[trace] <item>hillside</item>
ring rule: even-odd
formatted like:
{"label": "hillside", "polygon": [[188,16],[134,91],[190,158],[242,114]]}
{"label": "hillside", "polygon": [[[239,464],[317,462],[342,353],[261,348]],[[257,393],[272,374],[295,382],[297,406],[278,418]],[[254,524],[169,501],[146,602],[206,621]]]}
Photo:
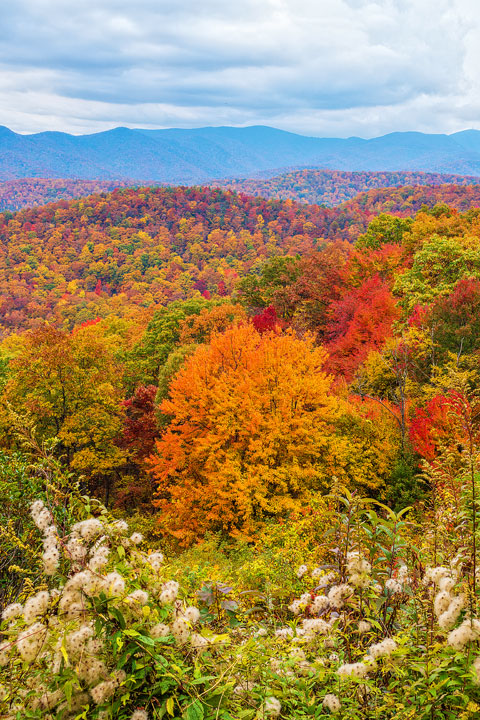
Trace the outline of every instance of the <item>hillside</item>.
{"label": "hillside", "polygon": [[[334,207],[354,198],[357,194],[374,188],[392,188],[396,186],[438,186],[444,184],[452,184],[462,186],[479,184],[480,179],[473,176],[463,176],[408,172],[388,173],[353,172],[305,169],[275,176],[269,179],[254,179],[211,182],[206,186],[232,190],[254,196],[277,199],[290,199],[303,203],[324,205]],[[64,178],[24,178],[22,179],[0,182],[0,211],[14,211],[64,199],[68,200],[101,192],[108,192],[118,187],[139,186],[133,181],[121,180],[113,181],[83,180]],[[386,190],[385,200],[390,191]]]}
{"label": "hillside", "polygon": [[462,212],[480,206],[480,185],[447,184],[435,186],[404,186],[396,188],[380,188],[367,191],[342,204],[339,209],[348,210],[358,206],[366,213],[374,216],[380,213],[385,212],[401,216],[411,216],[420,210],[423,206],[432,207],[436,204],[445,204]]}
{"label": "hillside", "polygon": [[285,173],[266,179],[236,179],[211,183],[211,185],[252,195],[270,198],[287,199],[313,204],[322,204],[332,208],[354,198],[357,194],[376,188],[390,188],[402,186],[436,186],[446,184],[471,185],[480,183],[480,178],[473,176],[461,176],[435,173],[415,172],[352,172],[333,170],[304,169]]}
{"label": "hillside", "polygon": [[35,178],[22,179],[0,182],[0,211],[16,211],[26,207],[32,207],[45,204],[63,199],[69,200],[79,197],[102,192],[109,192],[118,187],[127,186],[127,181],[109,181]]}
{"label": "hillside", "polygon": [[375,190],[360,195],[336,208],[240,195],[230,191],[194,187],[121,189],[68,202],[64,200],[44,207],[25,209],[15,214],[0,213],[0,328],[5,332],[34,326],[43,318],[68,326],[113,314],[119,315],[201,295],[225,296],[232,293],[239,278],[273,255],[305,253],[327,241],[340,240],[355,241],[377,214],[387,211],[404,217],[415,214],[424,204],[430,207],[446,201],[461,210],[480,206],[480,185],[423,187]]}
{"label": "hillside", "polygon": [[201,292],[225,294],[231,291],[236,278],[272,253],[296,252],[310,248],[328,225],[330,211],[318,207],[258,198],[242,197],[230,192],[200,188],[143,188],[121,190],[105,195],[95,195],[72,202],[63,201],[40,208],[22,210],[16,214],[0,214],[0,261],[1,327],[18,328],[28,326],[38,318],[52,319],[59,316],[70,323],[110,313],[128,311],[130,305],[144,307],[190,297]]}
{"label": "hillside", "polygon": [[[0,215],[0,493],[0,667],[1,718],[146,720],[169,717],[185,720],[328,720],[334,714],[346,720],[475,717],[480,701],[480,659],[474,655],[480,636],[477,469],[480,465],[480,208],[480,184],[370,189],[334,209],[199,187],[122,189]],[[446,198],[468,212],[444,205]],[[375,213],[389,207],[399,215]]]}
{"label": "hillside", "polygon": [[0,126],[0,181],[29,177],[116,180],[194,184],[220,178],[250,176],[270,171],[278,174],[278,168],[318,167],[352,171],[417,171],[480,176],[480,132],[474,130],[448,135],[425,134],[412,132],[395,133],[367,140],[355,137],[346,139],[308,137],[264,126],[241,127],[210,127],[191,129],[142,130],[121,127],[98,133],[76,136],[58,132],[45,132],[27,135],[19,134]]}

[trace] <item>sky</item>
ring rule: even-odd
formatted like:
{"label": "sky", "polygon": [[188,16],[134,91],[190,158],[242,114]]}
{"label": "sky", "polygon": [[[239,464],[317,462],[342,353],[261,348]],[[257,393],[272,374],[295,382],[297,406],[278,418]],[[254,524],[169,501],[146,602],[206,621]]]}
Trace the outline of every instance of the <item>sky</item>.
{"label": "sky", "polygon": [[372,137],[395,131],[451,132],[480,126],[480,3],[476,0],[117,0],[3,0],[0,30],[0,123],[21,134],[55,129],[76,134],[101,131],[118,126],[153,128],[217,125],[268,125],[307,135],[333,137]]}

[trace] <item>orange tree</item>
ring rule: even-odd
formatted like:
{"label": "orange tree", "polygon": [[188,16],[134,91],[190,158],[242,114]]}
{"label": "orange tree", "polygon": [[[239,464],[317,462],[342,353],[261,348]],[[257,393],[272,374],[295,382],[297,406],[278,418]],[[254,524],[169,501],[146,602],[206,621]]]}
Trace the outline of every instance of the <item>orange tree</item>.
{"label": "orange tree", "polygon": [[[352,445],[338,428],[345,413],[344,401],[332,393],[332,378],[322,369],[327,355],[322,347],[315,346],[311,335],[300,338],[290,331],[284,334],[274,331],[260,335],[250,324],[242,324],[213,335],[209,345],[200,346],[173,379],[167,399],[163,401],[160,410],[172,419],[156,445],[156,452],[150,459],[152,471],[158,483],[155,505],[160,508],[163,528],[187,544],[208,530],[249,535],[264,517],[281,515],[306,503],[314,492],[327,490],[335,475],[348,482],[347,469],[351,464]],[[378,456],[385,457],[385,442],[376,438]]]}

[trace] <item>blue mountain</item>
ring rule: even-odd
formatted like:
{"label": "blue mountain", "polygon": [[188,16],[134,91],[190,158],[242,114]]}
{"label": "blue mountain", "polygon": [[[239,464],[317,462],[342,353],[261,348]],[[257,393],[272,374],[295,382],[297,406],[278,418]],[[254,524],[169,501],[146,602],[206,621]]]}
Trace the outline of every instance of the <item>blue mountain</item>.
{"label": "blue mountain", "polygon": [[45,132],[27,135],[19,134],[0,126],[0,181],[28,177],[147,181],[188,184],[206,182],[218,178],[247,177],[260,173],[268,176],[284,168],[312,167],[354,171],[385,171],[420,170],[433,172],[480,176],[480,131],[469,130],[449,135],[412,132],[398,132],[367,140],[356,137],[346,139],[309,137],[264,126],[243,127],[223,127],[150,130],[119,127],[105,132],[76,136],[59,132]]}

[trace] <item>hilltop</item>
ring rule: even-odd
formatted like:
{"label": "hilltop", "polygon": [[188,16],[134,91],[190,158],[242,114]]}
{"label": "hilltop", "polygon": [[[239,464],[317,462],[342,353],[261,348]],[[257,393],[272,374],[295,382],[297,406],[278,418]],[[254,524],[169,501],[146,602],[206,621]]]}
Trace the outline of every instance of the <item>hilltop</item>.
{"label": "hilltop", "polygon": [[233,293],[239,278],[256,269],[270,256],[306,254],[330,241],[339,240],[355,241],[377,214],[387,212],[403,217],[413,215],[425,205],[448,202],[451,207],[463,210],[480,206],[480,185],[466,186],[443,185],[436,187],[411,187],[368,191],[335,208],[243,195],[219,189],[191,187],[120,189],[71,201],[63,200],[45,206],[0,214],[0,260],[1,328],[4,332],[36,326],[43,318],[70,327],[79,323],[110,315],[120,315],[198,296],[227,296]]}
{"label": "hilltop", "polygon": [[[335,170],[323,170],[308,168],[300,170],[291,171],[268,178],[257,178],[221,180],[210,185],[242,192],[250,195],[281,199],[288,199],[313,204],[322,204],[328,207],[335,207],[353,198],[359,193],[378,188],[390,188],[406,186],[473,185],[480,184],[480,178],[473,176],[463,176],[446,174],[419,172],[354,172]],[[386,189],[385,197],[392,191]]]}

